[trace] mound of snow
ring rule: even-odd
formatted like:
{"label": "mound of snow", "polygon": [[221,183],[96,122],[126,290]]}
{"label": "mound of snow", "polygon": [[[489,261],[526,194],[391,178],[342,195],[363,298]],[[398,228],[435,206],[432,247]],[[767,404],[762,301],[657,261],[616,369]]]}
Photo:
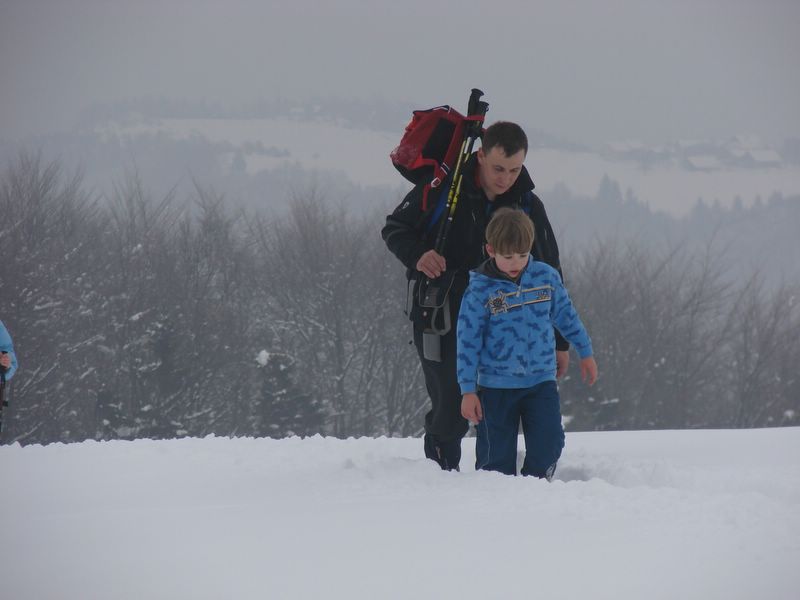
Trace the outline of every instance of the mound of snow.
{"label": "mound of snow", "polygon": [[800,427],[773,430],[571,433],[554,482],[473,471],[474,439],[465,440],[461,473],[447,473],[422,458],[418,439],[188,439],[0,448],[0,481],[3,486],[0,546],[0,596],[11,599],[342,598],[477,598],[708,599],[795,598],[800,585]]}

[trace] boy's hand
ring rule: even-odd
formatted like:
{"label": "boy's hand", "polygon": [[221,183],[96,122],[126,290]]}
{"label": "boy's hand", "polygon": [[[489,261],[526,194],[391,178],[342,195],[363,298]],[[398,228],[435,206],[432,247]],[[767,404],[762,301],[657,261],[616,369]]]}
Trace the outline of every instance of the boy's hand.
{"label": "boy's hand", "polygon": [[474,393],[467,393],[462,396],[461,413],[463,417],[472,423],[475,424],[482,420],[483,416],[481,404],[478,395]]}
{"label": "boy's hand", "polygon": [[593,357],[590,356],[581,360],[580,365],[581,376],[582,380],[590,386],[594,384],[597,379],[598,373],[598,368],[596,362]]}

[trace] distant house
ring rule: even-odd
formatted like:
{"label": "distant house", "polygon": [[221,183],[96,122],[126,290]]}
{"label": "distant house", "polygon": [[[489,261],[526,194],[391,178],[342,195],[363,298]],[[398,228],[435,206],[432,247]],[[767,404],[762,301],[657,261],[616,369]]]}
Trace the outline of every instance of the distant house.
{"label": "distant house", "polygon": [[729,149],[750,150],[764,147],[763,141],[757,135],[746,135],[738,134],[729,139],[726,145]]}
{"label": "distant house", "polygon": [[622,141],[611,142],[606,145],[607,155],[615,159],[632,160],[637,162],[643,166],[651,165],[661,160],[665,160],[670,156],[664,147],[650,147],[641,142],[634,140],[624,140]]}
{"label": "distant house", "polygon": [[721,150],[719,146],[712,141],[708,140],[679,140],[673,144],[673,152],[675,157],[682,166],[687,170],[707,172],[721,169],[726,167],[725,152]]}
{"label": "distant house", "polygon": [[633,140],[623,140],[621,141],[609,142],[607,146],[610,152],[613,154],[624,156],[636,153],[646,149],[646,146],[641,142]]}
{"label": "distant house", "polygon": [[757,136],[747,136],[739,135],[730,139],[724,146],[732,158],[732,161],[736,166],[754,168],[761,167],[773,167],[780,166],[783,162],[781,155],[776,151],[765,147],[762,141]]}
{"label": "distant house", "polygon": [[718,170],[724,168],[724,164],[720,161],[718,157],[711,155],[697,155],[684,157],[683,164],[686,169],[694,171],[703,171],[705,172]]}
{"label": "distant house", "polygon": [[680,156],[691,155],[709,154],[714,153],[718,150],[717,145],[708,140],[691,140],[683,139],[674,143],[674,150],[675,154]]}
{"label": "distant house", "polygon": [[776,151],[769,149],[759,149],[757,150],[750,150],[745,154],[745,159],[753,165],[751,166],[764,167],[771,167],[780,166],[782,163],[782,157]]}

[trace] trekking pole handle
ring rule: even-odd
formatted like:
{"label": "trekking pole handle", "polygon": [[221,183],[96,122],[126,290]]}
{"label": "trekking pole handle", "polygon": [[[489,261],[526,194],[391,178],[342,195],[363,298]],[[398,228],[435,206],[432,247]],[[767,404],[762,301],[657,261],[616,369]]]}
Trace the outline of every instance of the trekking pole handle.
{"label": "trekking pole handle", "polygon": [[480,98],[484,95],[484,92],[477,88],[473,88],[468,102],[468,106],[467,115],[469,116],[480,113],[477,113]]}
{"label": "trekking pole handle", "polygon": [[480,101],[476,110],[473,116],[481,117],[478,119],[471,121],[468,127],[468,135],[473,139],[478,137],[482,137],[482,127],[486,113],[489,107],[488,102]]}
{"label": "trekking pole handle", "polygon": [[467,130],[467,135],[472,138],[480,137],[482,130],[482,124],[489,107],[488,103],[479,99],[485,94],[479,89],[473,87],[468,104],[467,117],[479,117],[479,119],[470,120]]}
{"label": "trekking pole handle", "polygon": [[453,219],[456,206],[460,193],[462,168],[472,152],[475,139],[481,136],[483,119],[488,110],[489,104],[480,100],[484,93],[479,89],[473,88],[469,99],[467,117],[480,117],[476,119],[471,119],[466,129],[459,156],[452,174],[453,177],[448,195],[447,206],[447,213],[441,223],[434,247],[439,254],[443,253],[445,241]]}

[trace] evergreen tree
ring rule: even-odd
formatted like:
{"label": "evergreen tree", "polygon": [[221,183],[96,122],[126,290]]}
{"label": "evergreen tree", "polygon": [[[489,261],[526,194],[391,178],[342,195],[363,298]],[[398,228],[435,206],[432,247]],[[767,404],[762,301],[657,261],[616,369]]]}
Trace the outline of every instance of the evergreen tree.
{"label": "evergreen tree", "polygon": [[304,390],[297,380],[295,359],[285,354],[262,352],[258,355],[259,373],[258,416],[258,435],[277,438],[295,435],[306,436],[320,433],[326,418],[322,401]]}

